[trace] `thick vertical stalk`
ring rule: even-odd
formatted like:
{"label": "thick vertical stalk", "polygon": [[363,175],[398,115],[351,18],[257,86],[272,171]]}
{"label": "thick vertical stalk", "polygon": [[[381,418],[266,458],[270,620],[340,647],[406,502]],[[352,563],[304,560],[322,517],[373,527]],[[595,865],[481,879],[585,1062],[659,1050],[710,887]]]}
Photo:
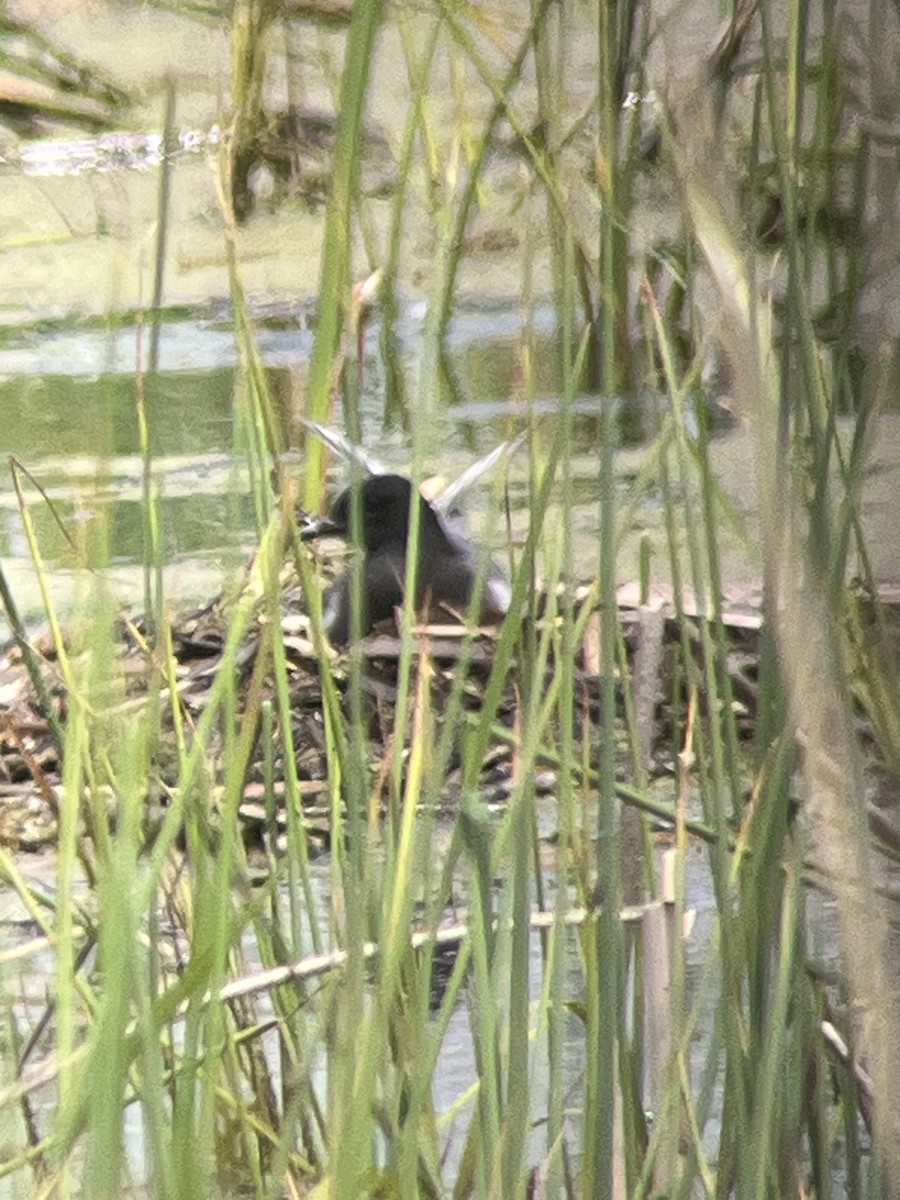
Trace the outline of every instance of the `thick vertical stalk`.
{"label": "thick vertical stalk", "polygon": [[599,144],[597,154],[597,170],[602,202],[599,256],[600,272],[601,373],[603,390],[609,395],[629,386],[631,375],[631,356],[628,323],[628,240],[627,221],[629,202],[628,164],[620,152],[621,104],[619,59],[627,53],[631,35],[630,27],[621,45],[619,39],[619,5],[609,0],[599,5]]}
{"label": "thick vertical stalk", "polygon": [[601,222],[600,258],[603,386],[607,398],[601,422],[600,473],[600,679],[601,717],[598,752],[599,799],[598,808],[598,869],[603,905],[587,960],[589,1061],[585,1113],[585,1195],[599,1199],[614,1196],[614,1149],[617,1042],[620,1015],[622,935],[619,920],[621,889],[621,866],[619,856],[619,809],[616,795],[615,700],[614,680],[617,613],[615,589],[615,504],[613,459],[615,443],[615,422],[609,398],[621,383],[621,365],[617,351],[617,334],[625,293],[619,290],[617,259],[617,178],[615,168],[618,133],[618,106],[615,94],[616,5],[600,4],[599,49],[601,101],[600,150],[609,165]]}
{"label": "thick vertical stalk", "polygon": [[[309,414],[315,421],[325,421],[329,409],[334,361],[339,345],[343,314],[349,309],[351,256],[350,223],[352,203],[357,192],[364,111],[377,33],[383,14],[382,0],[358,0],[354,7],[347,43],[341,88],[339,130],[334,152],[331,194],[326,215],[318,309],[318,321],[310,368],[309,389]],[[312,510],[318,506],[324,470],[324,446],[318,438],[307,440],[305,505]]]}
{"label": "thick vertical stalk", "polygon": [[232,29],[232,100],[234,112],[229,151],[230,204],[239,222],[245,220],[252,210],[253,198],[249,185],[249,176],[258,153],[259,141],[264,120],[263,95],[267,56],[267,32],[277,13],[277,6],[270,0],[240,0],[235,7]]}

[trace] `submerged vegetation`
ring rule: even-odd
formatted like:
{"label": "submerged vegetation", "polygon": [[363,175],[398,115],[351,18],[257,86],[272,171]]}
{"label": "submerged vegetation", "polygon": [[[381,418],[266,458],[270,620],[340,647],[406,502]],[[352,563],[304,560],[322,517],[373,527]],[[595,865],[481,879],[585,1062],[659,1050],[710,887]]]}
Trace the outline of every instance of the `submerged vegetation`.
{"label": "submerged vegetation", "polygon": [[[895,10],[876,4],[861,12],[882,43],[864,58],[855,17],[835,3],[741,3],[711,45],[692,29],[693,62],[675,16],[626,0],[596,8],[538,0],[507,15],[479,5],[355,2],[343,40],[315,337],[303,415],[360,436],[361,321],[378,321],[387,418],[409,430],[412,477],[422,478],[466,240],[492,195],[484,181],[492,157],[512,146],[525,318],[535,310],[535,262],[549,261],[562,389],[553,421],[526,420],[527,524],[511,549],[511,611],[496,634],[422,632],[407,607],[395,638],[334,653],[323,629],[319,564],[299,538],[296,509],[322,510],[325,452],[318,438],[305,440],[301,480],[287,455],[293,435],[268,387],[243,286],[235,202],[261,100],[260,55],[272,51],[275,5],[240,0],[228,9],[234,29],[234,137],[222,147],[219,190],[239,356],[234,416],[250,476],[259,547],[243,578],[207,613],[176,620],[161,583],[161,525],[150,469],[152,373],[135,384],[144,455],[145,615],[124,621],[101,584],[88,583],[71,631],[63,632],[46,588],[49,641],[29,647],[4,580],[3,597],[28,685],[28,721],[10,705],[5,726],[37,794],[56,809],[59,863],[53,892],[30,882],[27,862],[2,849],[0,869],[35,934],[0,951],[6,997],[0,1059],[0,1184],[10,1195],[335,1197],[888,1196],[900,1192],[900,1146],[894,1134],[899,1039],[890,950],[900,829],[894,807],[872,804],[873,774],[895,795],[900,725],[890,613],[870,569],[859,506],[877,421],[894,376],[884,328],[861,328],[862,296],[890,260],[896,175]],[[720,531],[735,519],[709,461],[713,402],[702,389],[715,351],[729,381],[728,405],[751,432],[758,489],[762,602],[753,634],[734,633],[720,563]],[[360,176],[370,79],[385,69],[405,72],[409,106],[399,119],[386,241],[376,239]],[[427,209],[434,252],[415,397],[406,394],[395,343],[406,214],[412,202]],[[572,524],[575,397],[586,384],[604,399],[594,420],[598,541],[591,562],[575,561]],[[616,555],[623,531],[651,492],[664,504],[668,563],[646,562],[635,619],[619,620]],[[624,496],[613,471],[626,396],[651,383],[669,399],[644,467]],[[574,38],[595,44],[596,95],[573,114],[566,75]],[[636,225],[657,191],[677,207],[677,235],[637,242]],[[453,1096],[441,1089],[453,1038],[471,1042],[472,1077]],[[534,402],[534,329],[526,318],[519,360],[523,408]],[[38,579],[47,582],[24,475],[15,482]],[[687,879],[703,862],[711,908],[692,915]],[[435,75],[450,79],[452,121],[443,125],[432,110]],[[493,494],[492,524],[513,530],[500,472]],[[352,288],[361,261],[380,272],[376,296]],[[387,23],[400,56],[387,64],[377,51]],[[658,574],[670,584],[670,612],[653,604]],[[49,958],[53,998],[30,975]],[[504,766],[502,805],[488,786],[498,762]],[[821,941],[821,910],[834,917],[834,942]],[[157,237],[170,233],[163,185]],[[243,836],[252,798],[257,846]]]}

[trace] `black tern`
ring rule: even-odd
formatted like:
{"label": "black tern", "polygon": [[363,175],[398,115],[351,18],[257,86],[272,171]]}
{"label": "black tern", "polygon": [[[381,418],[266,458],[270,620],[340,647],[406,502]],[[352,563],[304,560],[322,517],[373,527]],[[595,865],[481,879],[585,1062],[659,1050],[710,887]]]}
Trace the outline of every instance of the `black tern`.
{"label": "black tern", "polygon": [[[410,479],[396,474],[369,474],[338,495],[327,517],[312,521],[300,533],[304,541],[329,535],[351,540],[354,490],[358,488],[361,547],[363,551],[360,626],[361,635],[367,635],[378,623],[393,616],[395,609],[403,603],[411,507],[414,494],[419,502],[418,557],[415,605],[417,610],[442,608],[452,614],[466,612],[471,608],[479,567],[479,551],[441,510],[414,489]],[[325,629],[333,645],[344,646],[351,636],[351,570],[339,577],[325,599]],[[481,623],[497,623],[509,609],[510,589],[495,565],[488,562],[477,617]]]}

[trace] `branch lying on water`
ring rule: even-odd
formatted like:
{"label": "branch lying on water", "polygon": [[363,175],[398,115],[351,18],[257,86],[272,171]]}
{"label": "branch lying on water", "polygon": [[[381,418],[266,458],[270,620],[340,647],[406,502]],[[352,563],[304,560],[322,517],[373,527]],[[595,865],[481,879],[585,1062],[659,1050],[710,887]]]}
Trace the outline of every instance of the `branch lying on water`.
{"label": "branch lying on water", "polygon": [[[290,982],[301,982],[321,977],[342,969],[348,961],[348,951],[341,949],[323,954],[308,956],[295,963],[249,974],[225,984],[216,994],[216,1002],[222,1004],[267,992]],[[53,1081],[62,1064],[52,1055],[34,1065],[30,1071],[0,1093],[0,1110],[40,1087]],[[461,944],[469,937],[469,927],[466,923],[458,922],[432,932],[421,930],[410,934],[410,948],[418,950],[430,945],[443,949]],[[649,911],[673,907],[661,901],[653,901],[644,905],[622,908],[619,919],[628,924],[640,924]],[[602,910],[597,908],[573,908],[564,914],[562,925],[567,928],[575,928],[598,918]],[[535,931],[551,929],[556,923],[555,912],[533,912],[529,927]],[[365,961],[373,961],[379,954],[379,944],[365,941],[361,950]],[[685,914],[684,937],[688,936],[693,924],[694,913],[688,910]],[[87,1041],[71,1055],[68,1065],[77,1062],[88,1046]],[[36,952],[44,948],[43,939],[36,939],[30,944]],[[137,1035],[133,1024],[126,1036],[134,1041],[137,1054]],[[165,992],[157,1002],[165,1004],[169,994]],[[208,994],[202,1002],[208,1006],[213,1000]],[[494,922],[495,930],[500,923]]]}

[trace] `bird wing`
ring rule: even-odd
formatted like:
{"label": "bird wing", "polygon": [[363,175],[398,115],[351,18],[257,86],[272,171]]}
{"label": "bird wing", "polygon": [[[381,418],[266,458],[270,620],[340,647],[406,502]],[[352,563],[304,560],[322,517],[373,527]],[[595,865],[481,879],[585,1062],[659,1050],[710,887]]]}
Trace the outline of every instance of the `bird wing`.
{"label": "bird wing", "polygon": [[[438,513],[446,518],[461,495],[476,483],[507,456],[519,450],[528,434],[524,431],[515,438],[506,441],[470,466],[435,497],[427,498]],[[301,418],[302,424],[316,435],[335,453],[345,461],[358,468],[366,477],[391,473],[390,468],[368,454],[336,428],[323,425],[306,418]]]}
{"label": "bird wing", "polygon": [[[468,603],[479,569],[484,571],[482,606],[490,619],[507,613],[511,602],[511,589],[505,572],[485,548],[480,547],[469,538],[466,532],[464,519],[458,515],[441,513],[432,502],[430,506],[445,544],[444,554],[431,562],[429,570],[433,573],[437,568],[440,578],[438,601],[450,599],[464,605]],[[466,593],[465,597],[456,594],[461,590]],[[488,561],[481,563],[482,557]]]}
{"label": "bird wing", "polygon": [[351,441],[340,431],[333,427],[325,426],[305,418],[301,418],[302,424],[321,439],[331,450],[353,466],[357,468],[366,476],[380,475],[389,473],[389,469],[383,464],[370,456],[360,447]]}
{"label": "bird wing", "polygon": [[449,484],[431,502],[433,507],[445,518],[450,514],[454,505],[461,495],[478,481],[489,471],[506,457],[519,450],[524,443],[528,431],[523,431],[518,436],[503,443],[469,467],[455,480]]}

